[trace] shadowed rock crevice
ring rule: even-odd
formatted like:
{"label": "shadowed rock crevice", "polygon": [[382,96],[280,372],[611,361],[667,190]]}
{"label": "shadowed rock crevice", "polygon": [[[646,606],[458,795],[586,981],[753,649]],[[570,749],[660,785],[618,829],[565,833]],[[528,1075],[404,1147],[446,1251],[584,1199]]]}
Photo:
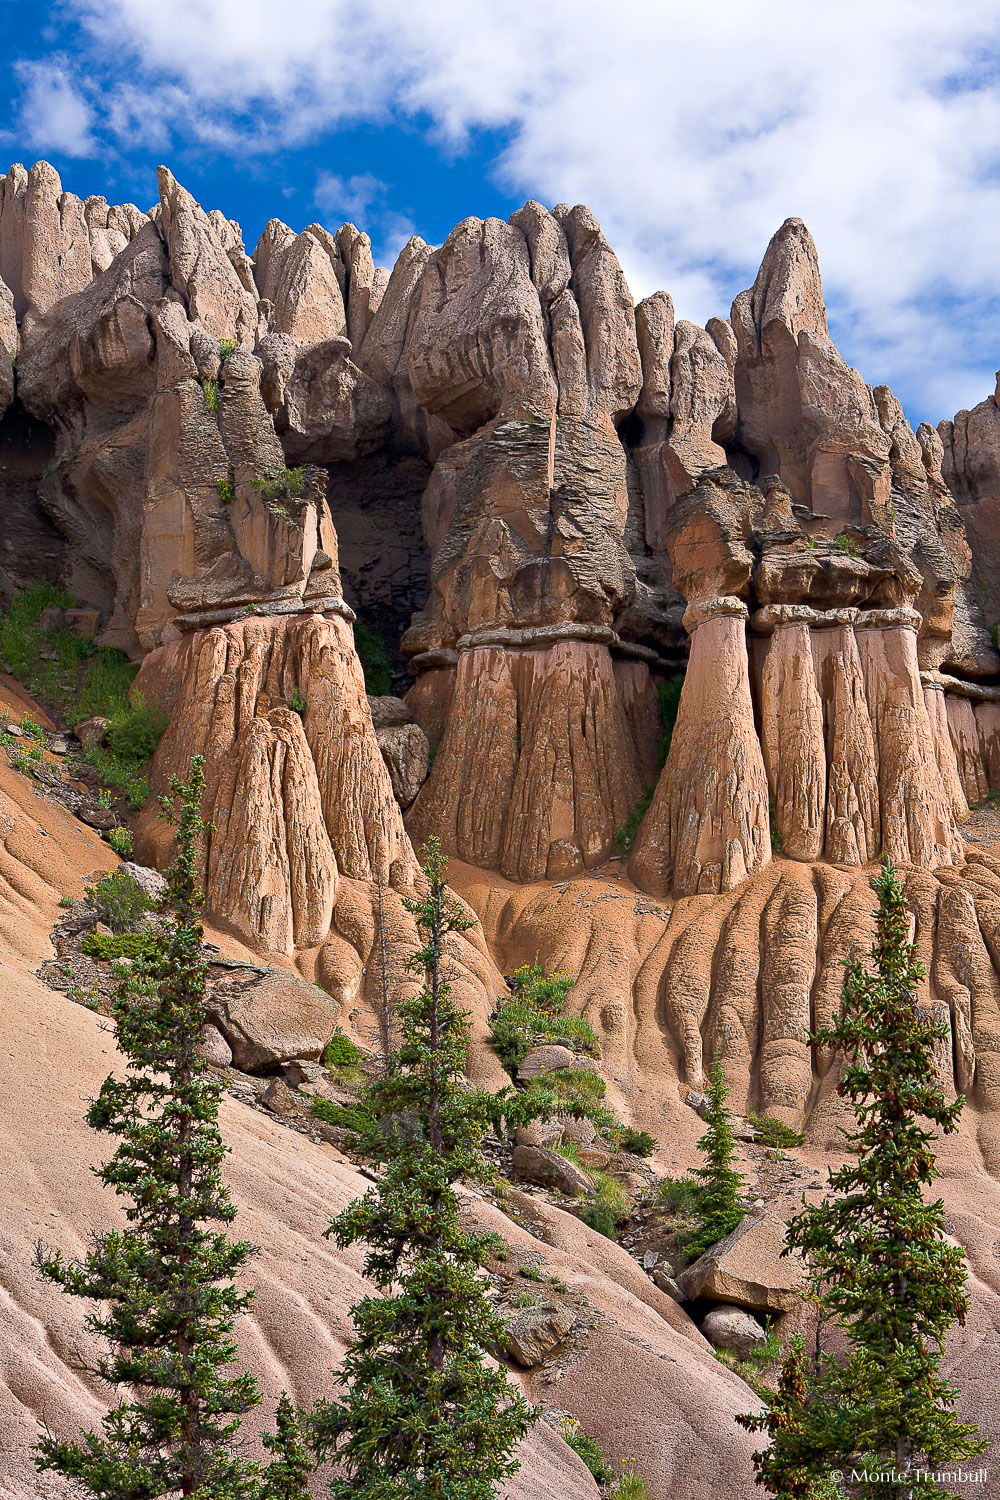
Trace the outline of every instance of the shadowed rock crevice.
{"label": "shadowed rock crevice", "polygon": [[4,519],[0,535],[0,592],[6,595],[23,589],[40,580],[62,585],[68,571],[67,542],[44,509],[39,498],[40,485],[55,456],[55,435],[46,425],[32,418],[18,400],[14,400],[0,418],[0,515]]}

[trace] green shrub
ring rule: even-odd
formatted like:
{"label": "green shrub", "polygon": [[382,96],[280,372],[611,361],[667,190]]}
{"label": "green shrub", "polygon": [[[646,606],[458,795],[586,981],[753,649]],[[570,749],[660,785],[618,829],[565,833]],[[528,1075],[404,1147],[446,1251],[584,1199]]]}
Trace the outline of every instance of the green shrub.
{"label": "green shrub", "polygon": [[62,908],[71,908],[76,905],[76,899],[68,895],[65,895],[60,898],[58,905]]}
{"label": "green shrub", "polygon": [[77,692],[82,672],[85,677],[91,669],[87,664],[108,654],[75,632],[61,628],[44,632],[39,625],[43,609],[70,607],[74,601],[66,592],[44,583],[34,585],[17,596],[0,618],[0,669],[8,671],[42,702],[62,713]]}
{"label": "green shrub", "polygon": [[217,413],[219,408],[219,382],[215,379],[204,379],[202,385],[206,406],[211,413]]}
{"label": "green shrub", "polygon": [[833,547],[846,555],[853,557],[859,556],[859,550],[855,542],[844,533],[841,533],[834,537],[832,543]]}
{"label": "green shrub", "polygon": [[0,622],[0,666],[31,689],[30,683],[40,664],[41,653],[44,648],[44,635],[38,629],[41,612],[47,608],[66,608],[72,604],[72,598],[66,592],[47,583],[39,583],[31,586],[12,600]]}
{"label": "green shrub", "polygon": [[338,1029],[325,1048],[320,1061],[327,1067],[357,1067],[364,1058],[363,1050]]}
{"label": "green shrub", "polygon": [[550,1016],[539,1012],[530,1006],[515,1000],[503,1005],[491,1020],[491,1040],[504,1067],[513,1078],[516,1074],[521,1063],[537,1037],[541,1042],[562,1043],[576,1052],[594,1055],[599,1049],[598,1039],[589,1024],[579,1016]]}
{"label": "green shrub", "polygon": [[304,470],[300,468],[289,468],[283,466],[266,469],[262,476],[255,476],[251,481],[252,488],[259,493],[265,503],[275,501],[280,495],[299,496],[303,493],[305,481]]}
{"label": "green shrub", "polygon": [[620,854],[624,855],[631,851],[637,831],[651,803],[656,787],[651,787],[641,795],[625,823],[617,828],[615,835],[616,846]]}
{"label": "green shrub", "polygon": [[590,1118],[590,1110],[604,1099],[606,1091],[604,1079],[598,1074],[582,1068],[563,1068],[549,1071],[528,1081],[528,1090],[543,1089],[552,1094],[558,1107],[558,1112],[571,1114],[579,1118]]}
{"label": "green shrub", "polygon": [[781,1345],[774,1328],[768,1328],[766,1341],[756,1346],[748,1357],[742,1359],[729,1350],[713,1349],[713,1355],[718,1361],[739,1375],[763,1401],[768,1402],[774,1394],[774,1388],[761,1378],[761,1372],[776,1364],[781,1359]]}
{"label": "green shrub", "polygon": [[158,705],[147,705],[141,696],[137,696],[134,703],[128,703],[111,716],[106,736],[107,746],[113,756],[123,762],[140,764],[151,758],[169,722],[166,712]]}
{"label": "green shrub", "polygon": [[562,1435],[566,1443],[582,1460],[590,1471],[597,1483],[601,1485],[608,1483],[613,1477],[604,1460],[598,1441],[583,1430],[575,1418],[565,1417],[562,1422]]}
{"label": "green shrub", "polygon": [[135,959],[153,959],[159,952],[163,942],[157,935],[145,932],[125,932],[109,935],[90,932],[81,941],[81,952],[90,957],[104,961],[112,961],[123,958]]}
{"label": "green shrub", "polygon": [[608,1500],[650,1500],[649,1492],[644,1479],[635,1471],[636,1459],[622,1460],[622,1472],[614,1482],[608,1494]]}
{"label": "green shrub", "polygon": [[71,725],[96,716],[112,719],[129,708],[129,695],[137,668],[122,651],[110,648],[103,648],[93,652],[83,668],[78,688],[66,705],[65,712],[67,720]]}
{"label": "green shrub", "polygon": [[20,728],[22,733],[40,742],[45,743],[45,732],[39,723],[26,714],[21,721]]}
{"label": "green shrub", "polygon": [[308,708],[308,704],[301,694],[297,686],[293,686],[289,695],[286,701],[287,705],[290,709],[303,718]]}
{"label": "green shrub", "polygon": [[519,1309],[524,1309],[533,1307],[539,1305],[539,1299],[531,1294],[526,1292],[520,1292],[511,1297],[510,1301],[512,1307]]}
{"label": "green shrub", "polygon": [[376,1128],[376,1123],[374,1116],[362,1106],[342,1106],[318,1096],[312,1100],[311,1111],[312,1115],[328,1124],[355,1132],[360,1136],[368,1134]]}
{"label": "green shrub", "polygon": [[616,1240],[619,1226],[628,1220],[630,1209],[629,1201],[623,1187],[616,1179],[601,1171],[592,1173],[595,1183],[595,1191],[585,1202],[580,1211],[580,1217],[583,1222],[609,1239]]}
{"label": "green shrub", "polygon": [[563,1015],[566,996],[574,981],[566,974],[546,974],[539,964],[521,966],[513,976],[513,997],[500,1004],[491,1021],[491,1039],[503,1065],[511,1077],[515,1077],[521,1063],[535,1041],[561,1043],[575,1052],[596,1056],[599,1051],[599,1041],[591,1026],[582,1017]]}
{"label": "green shrub", "polygon": [[98,746],[87,752],[83,759],[97,768],[102,778],[117,787],[127,797],[131,811],[138,811],[145,805],[149,795],[148,779],[141,767],[120,761],[102,747]]}
{"label": "green shrub", "polygon": [[238,346],[235,338],[220,338],[218,345],[220,360],[225,360],[232,356],[235,352]]}
{"label": "green shrub", "polygon": [[[115,663],[107,667],[103,687],[93,684],[86,703],[87,713],[76,712],[74,722],[97,713],[108,719],[107,746],[94,746],[83,758],[98,770],[102,780],[126,796],[133,812],[141,809],[148,798],[149,789],[146,765],[168,723],[167,715],[159,706],[146,704],[139,696],[133,704],[128,695],[133,668],[126,676]],[[101,697],[105,700],[96,708],[93,703]]]}
{"label": "green shrub", "polygon": [[133,834],[125,827],[116,827],[109,832],[108,842],[114,853],[124,860],[130,859],[134,850]]}
{"label": "green shrub", "polygon": [[637,1129],[630,1127],[623,1127],[617,1132],[618,1138],[618,1144],[621,1150],[633,1155],[645,1158],[652,1157],[659,1145],[658,1140],[647,1131]]}
{"label": "green shrub", "polygon": [[681,1216],[694,1218],[698,1213],[700,1205],[701,1184],[689,1177],[676,1178],[668,1175],[659,1181],[657,1189],[657,1196],[660,1203],[669,1213]]}
{"label": "green shrub", "polygon": [[10,763],[14,769],[22,774],[30,774],[33,763],[32,754],[22,745],[15,742],[7,746],[10,757]]}
{"label": "green shrub", "polygon": [[366,693],[371,696],[386,696],[392,692],[391,670],[383,637],[376,628],[356,620],[353,628],[354,640],[364,676]]}
{"label": "green shrub", "polygon": [[155,903],[143,891],[133,877],[122,870],[118,869],[100,878],[95,886],[85,886],[85,895],[100,921],[104,922],[115,934],[131,931],[138,927],[144,915],[155,907]]}
{"label": "green shrub", "polygon": [[804,1135],[800,1134],[776,1117],[762,1116],[753,1112],[748,1112],[746,1119],[753,1129],[756,1137],[764,1145],[775,1148],[790,1148],[800,1146],[804,1140]]}

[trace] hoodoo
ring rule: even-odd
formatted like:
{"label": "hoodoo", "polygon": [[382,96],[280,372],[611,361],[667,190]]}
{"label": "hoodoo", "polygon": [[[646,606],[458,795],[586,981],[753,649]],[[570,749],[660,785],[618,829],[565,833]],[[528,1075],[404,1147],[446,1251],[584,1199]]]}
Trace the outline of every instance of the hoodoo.
{"label": "hoodoo", "polygon": [[[1000,828],[969,825],[970,810],[1000,799],[1000,556],[1000,412],[996,395],[934,428],[911,429],[895,396],[847,366],[829,336],[816,248],[803,222],[789,218],[772,238],[753,286],[703,328],[678,317],[666,291],[634,303],[617,257],[588,208],[528,202],[507,220],[465,218],[437,248],[412,238],[386,272],[359,228],[268,224],[251,256],[236,223],[203,209],[164,167],[152,210],[74,197],[45,161],[0,179],[0,586],[5,607],[39,580],[65,591],[56,627],[87,620],[97,648],[116,648],[137,667],[131,702],[162,716],[145,802],[123,837],[141,866],[165,868],[173,836],[155,800],[203,756],[207,832],[199,872],[219,959],[213,979],[213,1065],[251,1059],[246,1098],[306,1133],[346,1104],[320,1065],[335,1029],[386,1046],[397,1006],[413,993],[422,843],[433,835],[451,860],[448,881],[473,924],[446,939],[447,980],[471,1023],[470,1071],[493,1090],[509,1082],[489,1029],[529,969],[568,976],[560,1034],[527,1032],[509,1074],[522,1089],[546,1069],[541,1046],[632,1129],[694,1150],[702,1088],[716,1058],[734,1111],[765,1116],[811,1150],[836,1150],[838,1065],[811,1037],[841,1006],[844,964],[870,947],[877,900],[871,876],[883,855],[904,873],[918,960],[920,1013],[945,1023],[934,1058],[945,1090],[968,1096],[965,1131],[987,1173],[1000,1174]],[[675,1414],[674,1446],[711,1429],[712,1457],[700,1477],[662,1452],[647,1464],[653,1498],[742,1500],[750,1441],[731,1421],[748,1393],[713,1362],[662,1266],[656,1282],[589,1225],[543,1200],[542,1181],[589,1193],[608,1161],[563,1098],[563,1114],[516,1137],[535,1174],[515,1214],[519,1255],[552,1250],[557,1300],[525,1320],[516,1349],[568,1347],[558,1399],[522,1374],[531,1399],[601,1408],[608,1380],[620,1405],[635,1396],[614,1340],[641,1348],[648,1384]],[[521,1496],[593,1497],[597,1487],[561,1438],[532,1436]],[[256,1153],[271,1175],[257,1217],[278,1219],[280,1124],[233,1126],[239,1199],[251,1201]],[[55,899],[58,881],[15,841],[0,851],[0,913]],[[284,1200],[299,1219],[329,1185],[318,1139]],[[317,1006],[330,1025],[291,1056],[276,1041],[288,1007]],[[59,796],[95,829],[113,829],[86,788],[66,777]],[[1,839],[27,816],[5,759],[0,766]],[[80,1051],[79,1083],[92,1087],[100,1062],[75,1017],[59,1036]],[[19,1373],[28,1368],[37,1295],[19,1283]],[[270,973],[267,1003],[248,1000],[224,966]],[[285,1290],[309,1300],[322,1273],[315,1244]],[[109,856],[90,830],[67,866],[76,880]],[[333,1194],[341,1206],[364,1187],[339,1152],[340,1132]],[[58,1386],[52,1413],[89,1411],[96,1397]],[[291,1364],[271,1329],[260,1337],[259,1366]],[[315,1339],[330,1364],[347,1342],[341,1326]],[[570,1139],[573,1172],[550,1147]],[[487,1228],[504,1215],[475,1198]]]}

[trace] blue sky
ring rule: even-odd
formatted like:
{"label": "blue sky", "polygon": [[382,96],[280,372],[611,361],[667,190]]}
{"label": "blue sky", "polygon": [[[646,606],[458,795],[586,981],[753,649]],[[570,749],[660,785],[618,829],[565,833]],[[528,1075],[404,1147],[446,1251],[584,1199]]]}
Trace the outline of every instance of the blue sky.
{"label": "blue sky", "polygon": [[377,257],[387,265],[411,232],[435,243],[468,214],[506,216],[526,198],[589,203],[618,252],[636,298],[662,286],[672,294],[680,317],[726,315],[734,293],[749,285],[771,234],[790,213],[804,218],[817,240],[834,338],[870,382],[892,384],[913,421],[938,419],[989,395],[1000,360],[1000,12],[984,0],[843,0],[819,8],[791,0],[717,0],[710,8],[664,0],[406,0],[6,0],[0,0],[0,55],[7,112],[0,119],[0,159],[53,162],[68,190],[149,206],[155,195],[155,166],[164,160],[202,203],[240,221],[250,250],[268,217],[336,225],[348,217],[371,234]]}

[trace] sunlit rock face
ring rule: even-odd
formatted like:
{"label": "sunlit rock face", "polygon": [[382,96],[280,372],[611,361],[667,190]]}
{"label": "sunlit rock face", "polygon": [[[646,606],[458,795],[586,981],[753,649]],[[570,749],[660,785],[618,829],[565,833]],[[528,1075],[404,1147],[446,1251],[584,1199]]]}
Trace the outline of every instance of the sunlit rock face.
{"label": "sunlit rock face", "polygon": [[[982,607],[999,594],[990,517],[1000,491],[997,400],[914,434],[891,390],[870,388],[839,356],[828,331],[816,247],[801,220],[789,219],[770,242],[754,285],[702,328],[678,316],[666,291],[634,303],[615,253],[587,208],[528,203],[508,220],[466,218],[437,249],[413,238],[387,273],[356,226],[292,228],[273,218],[249,256],[238,225],[202,208],[165,168],[151,212],[68,195],[45,162],[0,181],[0,442],[11,455],[0,582],[22,585],[26,550],[101,615],[101,639],[144,659],[137,688],[172,714],[153,768],[158,790],[198,752],[206,755],[212,833],[204,870],[211,910],[253,947],[307,962],[338,997],[366,1006],[408,987],[403,957],[414,933],[402,899],[420,879],[416,844],[435,833],[465,871],[537,891],[536,920],[569,923],[560,895],[626,853],[628,877],[671,936],[652,963],[668,1023],[668,1076],[696,1081],[707,1044],[722,1049],[735,1088],[795,1117],[805,1109],[821,1068],[804,1038],[815,1006],[870,915],[870,866],[884,853],[912,872],[918,939],[930,946],[927,1000],[951,1018],[954,1081],[992,1100],[993,876],[988,854],[971,864],[960,830],[970,805],[1000,790],[1000,663]],[[365,694],[360,646],[382,632],[387,680],[372,692],[406,694],[408,735],[423,747],[394,787]],[[481,932],[457,954],[473,1010],[485,1017],[498,974]],[[645,1012],[637,971],[627,969],[600,1024],[611,1048]],[[166,858],[165,832],[145,815],[139,831],[148,858]],[[370,962],[378,931],[389,932],[390,986]]]}

